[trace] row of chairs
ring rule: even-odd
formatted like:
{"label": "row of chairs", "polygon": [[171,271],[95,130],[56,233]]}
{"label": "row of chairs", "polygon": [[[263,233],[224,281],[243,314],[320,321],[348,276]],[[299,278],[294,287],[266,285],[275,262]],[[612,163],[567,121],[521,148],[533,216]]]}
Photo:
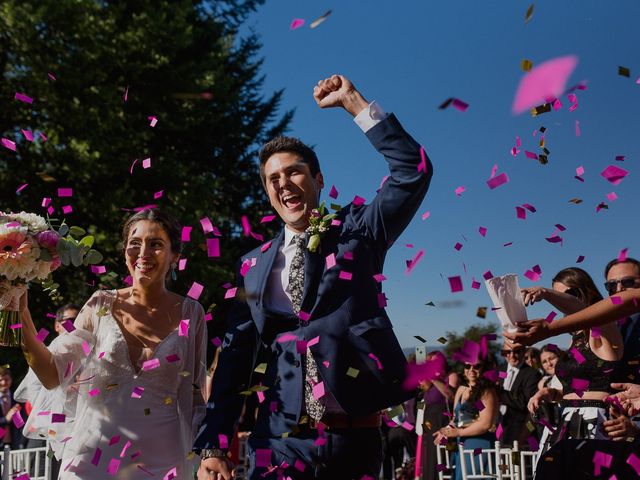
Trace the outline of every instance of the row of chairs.
{"label": "row of chairs", "polygon": [[51,468],[51,459],[47,454],[47,447],[11,450],[7,446],[4,450],[0,450],[0,468],[2,480],[6,480],[14,478],[16,474],[28,473],[31,480],[49,480]]}
{"label": "row of chairs", "polygon": [[[516,440],[511,447],[502,446],[497,440],[492,448],[476,449],[465,449],[463,442],[458,445],[458,454],[461,460],[460,465],[463,480],[483,480],[487,479],[508,480],[532,480],[535,475],[535,470],[539,457],[539,453],[535,451],[520,450]],[[437,450],[437,462],[441,467],[438,474],[439,480],[451,480],[455,475],[453,474],[454,466],[452,462],[452,453],[443,445],[438,445]]]}

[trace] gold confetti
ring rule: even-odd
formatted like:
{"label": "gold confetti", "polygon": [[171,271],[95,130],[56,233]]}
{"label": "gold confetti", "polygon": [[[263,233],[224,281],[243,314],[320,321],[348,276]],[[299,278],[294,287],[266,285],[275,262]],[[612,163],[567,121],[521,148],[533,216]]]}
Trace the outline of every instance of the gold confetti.
{"label": "gold confetti", "polygon": [[435,305],[433,301],[430,301],[424,304],[427,306],[430,306],[435,307]]}
{"label": "gold confetti", "polygon": [[266,372],[267,364],[268,363],[260,363],[254,370],[254,372],[263,374]]}
{"label": "gold confetti", "polygon": [[171,405],[173,403],[173,399],[170,397],[166,397],[164,400],[164,404],[167,405]]}
{"label": "gold confetti", "polygon": [[425,340],[422,336],[416,335],[413,337],[415,338],[423,343],[426,343],[426,338]]}
{"label": "gold confetti", "polygon": [[551,111],[551,104],[547,103],[545,103],[545,104],[534,107],[530,112],[533,117],[546,113]]}
{"label": "gold confetti", "polygon": [[573,198],[569,200],[570,203],[579,204],[583,202],[583,200],[578,198]]}
{"label": "gold confetti", "polygon": [[618,69],[618,73],[621,77],[622,76],[629,78],[630,76],[630,69],[626,67],[622,66],[619,66]]}
{"label": "gold confetti", "polygon": [[356,379],[359,374],[359,370],[352,367],[349,367],[347,371],[346,375],[349,376]]}
{"label": "gold confetti", "polygon": [[313,29],[317,27],[322,23],[331,15],[332,12],[333,11],[329,10],[326,12],[321,16],[315,20],[310,24],[310,28]]}
{"label": "gold confetti", "polygon": [[534,4],[531,4],[528,8],[525,15],[525,23],[527,23],[532,17],[532,16],[534,9]]}
{"label": "gold confetti", "polygon": [[145,416],[149,416],[151,412],[150,408],[145,408],[144,410],[144,414]]}
{"label": "gold confetti", "polygon": [[438,342],[442,344],[446,344],[447,343],[447,339],[445,337],[441,337],[437,339]]}
{"label": "gold confetti", "polygon": [[341,205],[333,203],[331,203],[330,206],[331,209],[335,211],[340,211],[343,207]]}
{"label": "gold confetti", "polygon": [[42,181],[49,183],[58,181],[54,177],[45,172],[36,172],[36,175],[41,178]]}
{"label": "gold confetti", "polygon": [[480,318],[486,318],[487,308],[488,307],[478,307],[477,311],[476,316]]}
{"label": "gold confetti", "polygon": [[523,59],[520,66],[521,70],[526,72],[530,71],[533,67],[533,62],[532,64],[531,60],[525,59]]}

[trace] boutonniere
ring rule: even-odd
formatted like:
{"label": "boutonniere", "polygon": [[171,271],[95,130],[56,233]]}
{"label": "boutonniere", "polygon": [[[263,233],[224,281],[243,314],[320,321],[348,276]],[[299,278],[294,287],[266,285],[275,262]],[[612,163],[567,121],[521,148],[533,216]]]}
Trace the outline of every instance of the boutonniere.
{"label": "boutonniere", "polygon": [[310,236],[307,245],[307,249],[311,252],[317,252],[320,246],[321,239],[328,230],[333,219],[336,218],[337,214],[327,214],[325,203],[323,201],[318,208],[312,210],[309,220],[309,225],[306,230],[306,233]]}

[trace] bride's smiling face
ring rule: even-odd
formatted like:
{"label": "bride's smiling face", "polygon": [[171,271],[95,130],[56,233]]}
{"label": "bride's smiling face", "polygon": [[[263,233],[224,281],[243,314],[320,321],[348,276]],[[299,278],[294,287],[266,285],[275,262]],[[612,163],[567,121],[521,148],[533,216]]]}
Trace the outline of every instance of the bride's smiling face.
{"label": "bride's smiling face", "polygon": [[147,286],[159,282],[163,283],[172,264],[177,262],[179,255],[172,252],[172,246],[168,235],[160,223],[148,220],[140,220],[131,226],[126,243],[125,253],[127,268],[135,283]]}

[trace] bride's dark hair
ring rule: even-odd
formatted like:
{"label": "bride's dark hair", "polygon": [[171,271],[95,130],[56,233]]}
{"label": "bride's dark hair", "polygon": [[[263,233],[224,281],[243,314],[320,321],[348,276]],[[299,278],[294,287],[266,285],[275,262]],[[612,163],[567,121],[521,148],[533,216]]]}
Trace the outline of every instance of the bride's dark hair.
{"label": "bride's dark hair", "polygon": [[175,217],[161,210],[155,208],[153,209],[144,209],[130,216],[124,223],[122,231],[122,237],[123,247],[126,247],[127,242],[132,226],[139,221],[146,220],[155,222],[161,225],[168,237],[171,245],[171,249],[172,253],[180,254],[182,250],[181,231],[181,226]]}

